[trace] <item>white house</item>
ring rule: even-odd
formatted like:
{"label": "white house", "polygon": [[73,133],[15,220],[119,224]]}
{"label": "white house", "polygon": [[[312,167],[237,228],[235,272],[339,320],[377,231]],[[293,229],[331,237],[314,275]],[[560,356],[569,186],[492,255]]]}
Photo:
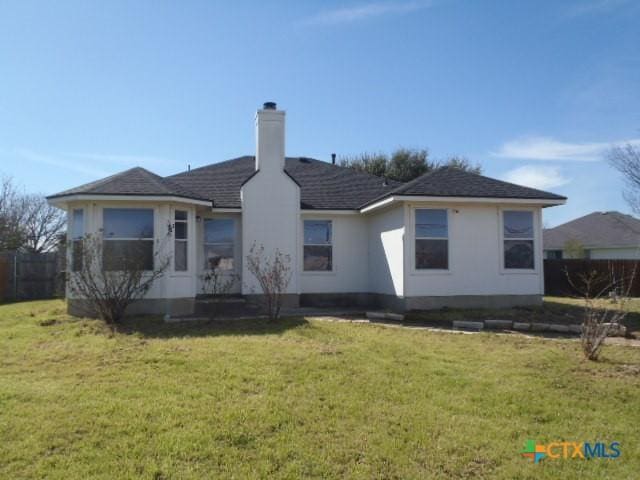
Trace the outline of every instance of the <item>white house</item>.
{"label": "white house", "polygon": [[[148,250],[148,261],[152,263],[154,249],[163,249],[171,259],[170,270],[135,307],[135,311],[176,315],[192,313],[197,296],[202,292],[202,275],[211,267],[241,276],[235,291],[248,296],[260,292],[244,261],[252,244],[262,245],[269,254],[277,249],[291,257],[292,276],[286,301],[291,305],[340,305],[377,306],[397,310],[454,307],[497,307],[540,303],[543,292],[542,255],[542,208],[565,203],[565,197],[450,168],[439,169],[403,184],[314,159],[285,157],[285,113],[269,102],[256,113],[256,157],[245,156],[162,178],[139,167],[48,197],[50,203],[68,211],[70,237],[79,238],[88,233],[101,235],[107,247],[124,253],[132,244]],[[68,300],[71,313],[78,299]]]}
{"label": "white house", "polygon": [[550,259],[584,258],[612,260],[616,259],[625,260],[635,260],[640,259],[640,220],[629,215],[614,211],[601,212],[597,211],[552,228],[543,230],[543,245],[545,258]]}

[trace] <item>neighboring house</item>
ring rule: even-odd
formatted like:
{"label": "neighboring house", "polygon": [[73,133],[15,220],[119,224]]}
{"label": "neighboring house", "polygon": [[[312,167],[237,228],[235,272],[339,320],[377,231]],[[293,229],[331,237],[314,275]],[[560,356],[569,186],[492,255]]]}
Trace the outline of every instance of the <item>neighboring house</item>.
{"label": "neighboring house", "polygon": [[613,211],[607,212],[595,212],[550,229],[544,229],[543,233],[544,253],[546,259],[589,258],[594,259],[640,259],[640,220],[628,215]]}
{"label": "neighboring house", "polygon": [[[268,103],[256,113],[256,156],[245,156],[163,178],[139,167],[48,197],[50,203],[68,211],[71,237],[79,238],[88,233],[98,233],[115,248],[126,250],[128,242],[138,242],[150,251],[161,247],[172,260],[170,270],[131,311],[182,314],[193,312],[196,296],[202,292],[202,276],[211,266],[239,275],[235,293],[252,295],[261,293],[244,260],[252,245],[262,245],[267,253],[278,249],[291,257],[292,275],[287,297],[288,305],[340,305],[377,306],[398,310],[449,307],[504,306],[540,303],[543,292],[542,255],[542,208],[565,203],[565,197],[450,168],[439,169],[404,184],[305,157],[285,158],[285,112],[277,110],[275,104]],[[69,308],[72,313],[79,299],[69,298]]]}

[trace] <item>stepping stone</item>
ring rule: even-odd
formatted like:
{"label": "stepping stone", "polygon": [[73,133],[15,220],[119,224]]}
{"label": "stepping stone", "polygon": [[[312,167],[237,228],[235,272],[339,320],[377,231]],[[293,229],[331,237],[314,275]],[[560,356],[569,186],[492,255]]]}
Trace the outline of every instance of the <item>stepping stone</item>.
{"label": "stepping stone", "polygon": [[534,331],[549,331],[550,324],[544,323],[531,323],[531,330]]}
{"label": "stepping stone", "polygon": [[456,329],[477,330],[478,331],[482,330],[484,326],[483,322],[479,321],[453,321],[453,328]]}
{"label": "stepping stone", "polygon": [[491,329],[511,329],[513,325],[513,322],[508,320],[485,320],[484,323],[485,327]]}
{"label": "stepping stone", "polygon": [[394,313],[386,313],[385,316],[385,318],[396,321],[403,321],[405,317],[403,316],[405,315]]}
{"label": "stepping stone", "polygon": [[529,331],[531,327],[530,323],[518,322],[514,322],[513,325],[514,330],[523,331]]}
{"label": "stepping stone", "polygon": [[562,333],[569,333],[569,327],[568,325],[556,324],[550,324],[549,326],[549,330],[553,332]]}
{"label": "stepping stone", "polygon": [[385,319],[385,312],[366,312],[366,317],[369,319]]}

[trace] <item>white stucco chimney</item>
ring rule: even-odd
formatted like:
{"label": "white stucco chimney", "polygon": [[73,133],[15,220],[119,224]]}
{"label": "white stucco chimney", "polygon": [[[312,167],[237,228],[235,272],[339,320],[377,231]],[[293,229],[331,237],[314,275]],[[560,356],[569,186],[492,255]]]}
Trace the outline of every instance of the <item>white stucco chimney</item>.
{"label": "white stucco chimney", "polygon": [[255,166],[256,170],[270,171],[273,170],[284,170],[285,162],[285,111],[277,110],[275,102],[265,102],[262,109],[257,111],[255,122],[256,124],[256,159]]}

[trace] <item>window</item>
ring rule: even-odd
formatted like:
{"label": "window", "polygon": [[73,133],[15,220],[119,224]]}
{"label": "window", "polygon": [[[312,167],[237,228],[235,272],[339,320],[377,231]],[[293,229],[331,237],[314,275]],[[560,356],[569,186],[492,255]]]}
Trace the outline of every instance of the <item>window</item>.
{"label": "window", "polygon": [[304,220],[304,267],[304,271],[332,271],[332,220]]}
{"label": "window", "polygon": [[187,224],[188,212],[184,211],[176,210],[174,216],[174,271],[186,271],[188,266],[187,257]]}
{"label": "window", "polygon": [[439,269],[444,270],[448,269],[448,221],[447,210],[441,209],[419,209],[415,211],[415,269]]}
{"label": "window", "polygon": [[204,219],[204,247],[205,269],[234,270],[235,223],[234,219]]}
{"label": "window", "polygon": [[103,213],[103,237],[104,241],[103,254],[103,269],[113,271],[125,270],[133,268],[148,270],[153,270],[153,262],[154,214],[152,209],[122,208],[104,208]]}
{"label": "window", "polygon": [[547,253],[547,259],[556,260],[562,260],[563,258],[563,251],[561,250],[548,250]]}
{"label": "window", "polygon": [[533,212],[529,211],[503,211],[503,218],[504,263],[504,269],[534,269],[534,239]]}
{"label": "window", "polygon": [[72,212],[72,230],[71,234],[72,254],[72,271],[78,271],[82,270],[82,248],[83,244],[82,242],[84,235],[84,213],[83,209],[74,209]]}

